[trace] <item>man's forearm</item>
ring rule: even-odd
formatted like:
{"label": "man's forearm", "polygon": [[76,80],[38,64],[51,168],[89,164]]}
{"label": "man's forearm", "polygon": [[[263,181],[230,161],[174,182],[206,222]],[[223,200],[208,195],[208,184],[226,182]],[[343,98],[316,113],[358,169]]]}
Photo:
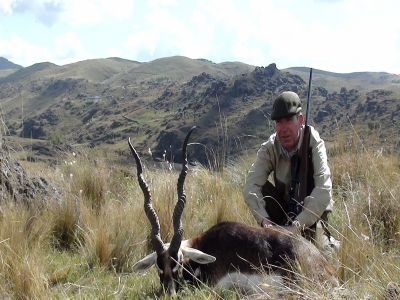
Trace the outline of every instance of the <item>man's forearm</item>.
{"label": "man's forearm", "polygon": [[269,218],[269,216],[266,210],[265,209],[265,201],[263,200],[259,200],[255,192],[246,192],[245,188],[244,194],[244,198],[245,202],[259,225],[262,221],[265,218]]}

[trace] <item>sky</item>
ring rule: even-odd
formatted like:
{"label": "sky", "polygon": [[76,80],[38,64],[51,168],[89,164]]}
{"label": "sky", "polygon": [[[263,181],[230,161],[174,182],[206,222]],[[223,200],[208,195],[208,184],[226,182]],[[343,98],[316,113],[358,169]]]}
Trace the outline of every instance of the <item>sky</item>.
{"label": "sky", "polygon": [[148,62],[159,58],[179,55],[195,59],[202,58],[218,63],[230,61],[237,61],[257,66],[267,66],[274,62],[279,69],[303,66],[338,73],[363,72],[384,72],[400,74],[400,1],[392,0],[197,0],[0,0],[0,56],[24,67],[41,62],[52,62],[59,66],[89,59],[116,57],[142,62]]}

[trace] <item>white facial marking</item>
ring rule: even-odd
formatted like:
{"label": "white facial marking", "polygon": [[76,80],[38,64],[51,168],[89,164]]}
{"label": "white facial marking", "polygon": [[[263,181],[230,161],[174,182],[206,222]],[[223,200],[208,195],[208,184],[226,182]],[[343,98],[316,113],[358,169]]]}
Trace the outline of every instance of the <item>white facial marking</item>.
{"label": "white facial marking", "polygon": [[176,266],[173,268],[173,272],[180,271],[178,270],[182,269],[183,258],[183,254],[180,249],[178,252],[177,259],[179,260],[176,262]]}
{"label": "white facial marking", "polygon": [[199,278],[201,274],[201,270],[199,266],[198,268],[195,269],[194,276],[197,278]]}

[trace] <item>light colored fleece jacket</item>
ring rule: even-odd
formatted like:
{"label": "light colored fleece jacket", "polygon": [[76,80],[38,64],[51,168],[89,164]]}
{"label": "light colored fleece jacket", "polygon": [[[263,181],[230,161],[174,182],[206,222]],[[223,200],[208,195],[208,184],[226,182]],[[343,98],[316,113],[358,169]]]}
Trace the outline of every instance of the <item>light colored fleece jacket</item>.
{"label": "light colored fleece jacket", "polygon": [[[283,197],[288,204],[290,199],[289,192],[291,181],[291,175],[290,158],[285,157],[281,150],[281,145],[275,133],[264,143],[261,146],[257,153],[257,157],[249,171],[245,183],[243,193],[244,199],[259,225],[264,217],[268,217],[265,207],[265,202],[269,199],[263,199],[261,189],[268,179],[269,175],[273,172],[274,176],[274,182],[277,189],[283,196]],[[310,146],[312,149],[312,161],[314,169],[314,175],[315,187],[310,195],[305,198],[304,209],[296,218],[300,225],[308,227],[314,224],[324,211],[331,211],[334,203],[332,197],[332,186],[330,169],[327,162],[327,156],[324,142],[320,137],[318,132],[310,125]],[[304,126],[303,126],[297,148],[297,153],[301,153],[301,147],[303,136]]]}

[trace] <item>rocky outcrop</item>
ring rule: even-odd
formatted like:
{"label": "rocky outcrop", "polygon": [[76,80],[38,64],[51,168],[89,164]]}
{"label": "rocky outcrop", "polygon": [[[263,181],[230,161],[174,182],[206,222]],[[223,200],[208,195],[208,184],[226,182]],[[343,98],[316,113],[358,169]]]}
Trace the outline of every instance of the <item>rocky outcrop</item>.
{"label": "rocky outcrop", "polygon": [[47,202],[52,199],[60,202],[60,191],[53,187],[44,177],[30,177],[17,160],[9,154],[10,152],[4,140],[2,140],[0,150],[0,195],[1,193],[0,203],[6,199],[10,199],[18,203],[29,205],[35,201],[43,202]]}

